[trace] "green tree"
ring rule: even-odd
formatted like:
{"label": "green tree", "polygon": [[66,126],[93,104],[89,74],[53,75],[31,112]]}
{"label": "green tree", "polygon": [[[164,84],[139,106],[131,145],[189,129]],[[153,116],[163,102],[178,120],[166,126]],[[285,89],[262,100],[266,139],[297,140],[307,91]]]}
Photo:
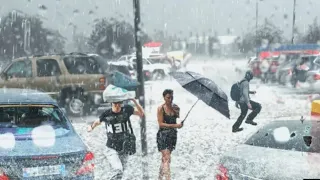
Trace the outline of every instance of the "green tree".
{"label": "green tree", "polygon": [[[57,52],[63,51],[65,40],[65,38],[61,36],[59,32],[53,30],[47,29],[43,27],[43,23],[39,17],[35,16],[31,16],[24,13],[14,11],[5,15],[7,16],[2,17],[2,21],[0,23],[0,55],[7,59],[11,59],[14,57],[19,57],[27,55],[27,52],[31,54],[42,54],[59,51]],[[30,29],[30,35],[25,34],[25,29]],[[28,37],[30,43],[24,38]],[[28,51],[24,51],[26,50],[25,45],[30,44],[26,46]]]}
{"label": "green tree", "polygon": [[302,39],[304,43],[308,43],[313,44],[317,43],[320,39],[320,24],[319,26],[318,21],[317,17],[316,17],[313,22],[313,23],[309,25],[308,30],[303,37],[303,39]]}
{"label": "green tree", "polygon": [[[113,58],[117,56],[125,54],[130,53],[135,46],[134,29],[132,25],[124,21],[119,21],[114,18],[104,18],[98,20],[91,34],[88,42],[91,47],[95,49],[96,53],[109,58]],[[149,37],[143,32],[138,32],[142,44],[148,41]]]}
{"label": "green tree", "polygon": [[[281,43],[284,41],[283,32],[280,28],[276,26],[267,19],[265,19],[263,25],[258,26],[257,32],[257,36],[256,37],[255,31],[251,32],[249,32],[243,36],[242,41],[243,42],[239,43],[239,47],[240,51],[246,53],[255,49],[258,44],[258,48],[259,47],[266,41],[267,41],[269,45],[277,43]],[[254,28],[249,28],[252,29],[256,29]]]}

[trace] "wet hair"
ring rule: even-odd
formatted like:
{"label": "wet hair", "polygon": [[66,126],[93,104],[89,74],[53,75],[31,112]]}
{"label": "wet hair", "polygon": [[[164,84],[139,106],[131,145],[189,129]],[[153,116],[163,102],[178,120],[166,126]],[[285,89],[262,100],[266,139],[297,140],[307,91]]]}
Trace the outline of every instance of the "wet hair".
{"label": "wet hair", "polygon": [[164,97],[168,94],[173,94],[173,90],[169,89],[165,89],[163,92],[163,97]]}

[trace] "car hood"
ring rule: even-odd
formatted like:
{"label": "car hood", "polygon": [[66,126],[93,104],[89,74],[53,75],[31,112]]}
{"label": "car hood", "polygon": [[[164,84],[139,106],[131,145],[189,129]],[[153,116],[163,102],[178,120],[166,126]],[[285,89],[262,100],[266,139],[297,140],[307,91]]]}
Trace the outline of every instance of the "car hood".
{"label": "car hood", "polygon": [[[81,151],[85,151],[87,148],[81,139],[77,134],[72,131],[70,131],[68,135],[53,138],[43,137],[35,139],[30,138],[26,139],[17,140],[11,139],[1,138],[0,157],[5,158],[17,157],[26,156],[31,156],[52,155],[56,155],[72,153]],[[4,147],[5,145],[6,143],[7,147]]]}
{"label": "car hood", "polygon": [[235,179],[266,179],[271,180],[282,179],[284,180],[289,179],[318,178],[320,177],[320,166],[318,162],[320,159],[320,153],[309,153],[297,151],[293,151],[269,148],[260,147],[247,145],[240,145],[228,152],[220,159],[220,163],[227,168],[229,172],[233,177]]}

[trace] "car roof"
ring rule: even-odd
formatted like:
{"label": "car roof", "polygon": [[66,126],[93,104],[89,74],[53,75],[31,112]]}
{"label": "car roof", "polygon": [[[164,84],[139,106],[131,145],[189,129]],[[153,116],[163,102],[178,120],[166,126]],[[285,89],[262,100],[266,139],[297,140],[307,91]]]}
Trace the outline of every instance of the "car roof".
{"label": "car roof", "polygon": [[[269,131],[273,131],[275,129],[282,127],[286,127],[291,131],[289,132],[298,131],[303,131],[306,129],[319,130],[314,135],[320,137],[320,120],[314,120],[306,119],[302,121],[303,120],[294,119],[296,120],[276,120],[272,121],[269,123],[258,129],[257,133],[261,133]],[[307,131],[306,133],[308,133]]]}
{"label": "car roof", "polygon": [[13,60],[11,61],[19,61],[28,59],[32,61],[37,59],[40,58],[52,58],[59,59],[59,57],[86,57],[99,56],[96,54],[92,54],[76,53],[72,53],[68,54],[57,54],[41,55],[36,55],[20,57]]}
{"label": "car roof", "polygon": [[53,98],[46,94],[40,91],[36,90],[28,89],[8,88],[0,88],[0,104],[32,104],[51,105],[58,106],[57,102]]}

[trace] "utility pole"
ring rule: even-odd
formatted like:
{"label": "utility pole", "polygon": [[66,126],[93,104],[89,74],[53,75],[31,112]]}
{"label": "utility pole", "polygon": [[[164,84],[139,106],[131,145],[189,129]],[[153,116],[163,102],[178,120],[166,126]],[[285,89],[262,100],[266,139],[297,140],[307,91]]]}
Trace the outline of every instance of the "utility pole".
{"label": "utility pole", "polygon": [[[133,0],[134,20],[135,40],[136,51],[137,67],[137,78],[140,84],[139,83],[138,92],[139,102],[141,106],[145,109],[145,105],[144,84],[143,70],[142,55],[142,48],[139,34],[140,34],[141,31],[140,26],[140,1],[138,0]],[[140,130],[141,138],[142,158],[142,175],[143,180],[147,180],[149,179],[148,174],[148,163],[146,158],[147,154],[147,144],[146,129],[146,125],[145,114],[141,119]]]}
{"label": "utility pole", "polygon": [[257,34],[258,28],[258,10],[259,6],[258,1],[260,0],[256,0],[256,23],[255,27],[256,25],[255,30],[255,34],[256,38],[255,39],[256,43],[255,41],[256,49],[256,56],[258,59],[259,54],[258,50],[259,52],[258,45],[258,32]]}
{"label": "utility pole", "polygon": [[295,12],[296,4],[296,0],[294,0],[293,7],[293,15],[292,30],[292,35],[291,44],[294,44],[294,37],[295,23],[295,19],[296,13]]}

